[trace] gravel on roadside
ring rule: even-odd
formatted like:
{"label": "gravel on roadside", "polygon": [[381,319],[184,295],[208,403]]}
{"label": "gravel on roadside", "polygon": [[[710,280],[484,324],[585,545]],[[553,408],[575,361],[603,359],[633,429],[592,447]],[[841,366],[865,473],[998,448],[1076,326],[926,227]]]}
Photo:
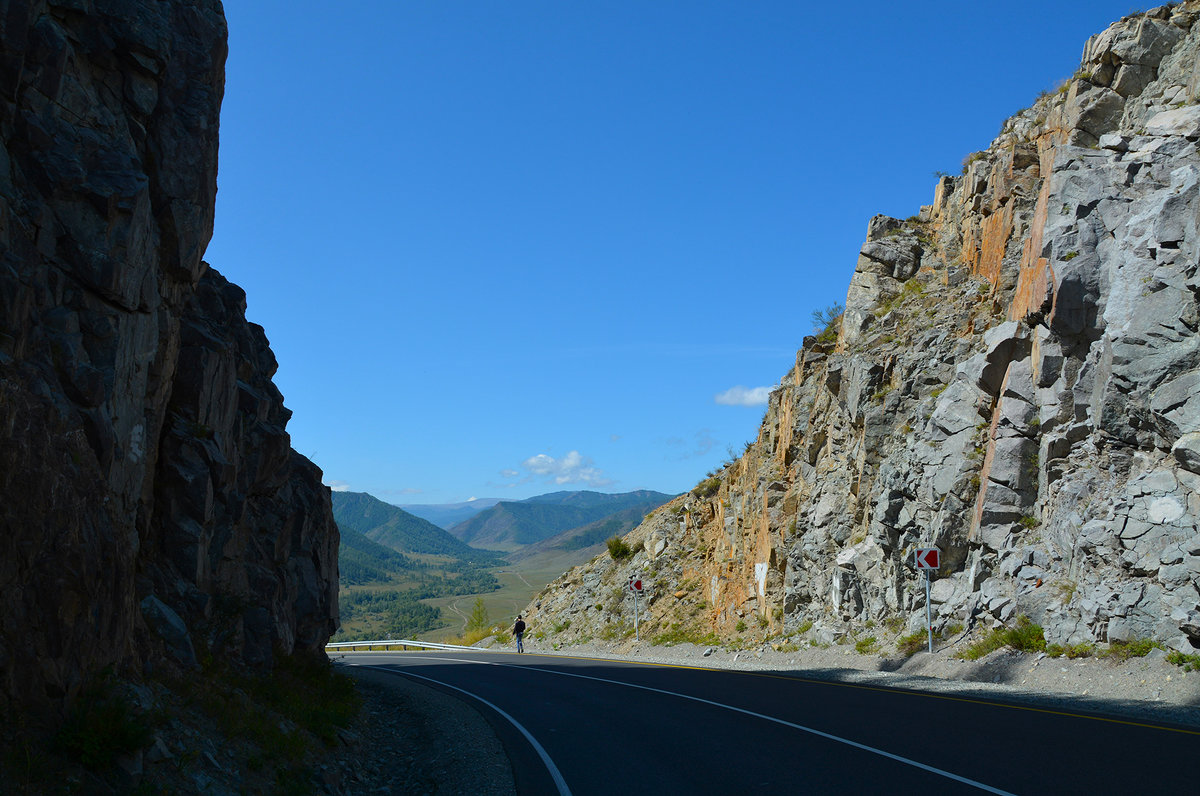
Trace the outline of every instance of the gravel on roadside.
{"label": "gravel on roadside", "polygon": [[341,786],[335,791],[350,796],[362,794],[472,794],[476,796],[509,796],[516,793],[511,765],[494,731],[476,709],[462,700],[405,677],[360,667],[345,667],[340,670],[355,678],[364,705],[354,725],[341,733],[343,744],[334,756]]}

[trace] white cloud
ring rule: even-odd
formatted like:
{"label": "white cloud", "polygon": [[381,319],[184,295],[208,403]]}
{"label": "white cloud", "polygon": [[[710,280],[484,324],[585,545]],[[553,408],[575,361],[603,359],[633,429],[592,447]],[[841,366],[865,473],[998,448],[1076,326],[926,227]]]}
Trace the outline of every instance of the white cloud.
{"label": "white cloud", "polygon": [[511,469],[505,469],[498,472],[502,477],[506,479],[512,479],[517,477],[521,474],[517,470]]}
{"label": "white cloud", "polygon": [[604,475],[602,471],[594,467],[591,459],[574,450],[559,459],[545,454],[538,454],[522,462],[522,467],[537,476],[543,476],[557,484],[581,483],[589,486],[598,487],[611,485],[615,482]]}
{"label": "white cloud", "polygon": [[717,404],[731,406],[759,406],[767,403],[772,387],[768,386],[750,388],[738,385],[716,395],[714,399]]}
{"label": "white cloud", "polygon": [[325,485],[335,492],[346,492],[351,490],[351,485],[347,482],[339,480],[335,480],[327,483]]}

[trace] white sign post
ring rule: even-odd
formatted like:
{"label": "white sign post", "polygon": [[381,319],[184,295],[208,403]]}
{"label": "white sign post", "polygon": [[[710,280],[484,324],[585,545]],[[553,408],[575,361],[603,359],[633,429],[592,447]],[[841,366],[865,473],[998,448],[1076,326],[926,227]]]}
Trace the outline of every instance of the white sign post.
{"label": "white sign post", "polygon": [[930,548],[919,548],[915,550],[914,555],[917,568],[924,571],[926,576],[925,581],[928,643],[928,652],[933,653],[933,644],[931,614],[931,590],[930,586],[931,578],[930,572],[940,569],[940,549],[936,547]]}
{"label": "white sign post", "polygon": [[639,597],[643,590],[643,581],[635,576],[631,576],[628,583],[628,588],[634,594],[635,610],[635,640],[640,641],[639,616]]}

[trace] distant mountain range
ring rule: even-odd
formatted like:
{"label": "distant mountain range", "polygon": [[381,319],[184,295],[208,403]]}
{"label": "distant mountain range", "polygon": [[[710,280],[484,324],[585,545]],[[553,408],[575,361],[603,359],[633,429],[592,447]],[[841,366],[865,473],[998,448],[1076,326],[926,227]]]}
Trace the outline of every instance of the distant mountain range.
{"label": "distant mountain range", "polygon": [[403,554],[435,554],[479,563],[494,561],[497,557],[469,546],[436,525],[365,493],[345,492],[332,492],[334,518],[343,534],[342,552],[363,549],[355,534]]}
{"label": "distant mountain range", "polygon": [[[623,515],[614,527],[626,524],[620,521],[632,517],[638,518],[670,500],[674,496],[648,490],[641,490],[627,493],[609,494],[588,491],[556,492],[519,501],[501,501],[449,529],[449,534],[476,548],[510,551],[542,542],[565,532],[576,530],[585,535],[603,533],[599,526],[589,527],[615,515]],[[604,539],[589,539],[579,545],[579,549]]]}
{"label": "distant mountain range", "polygon": [[448,529],[501,502],[501,498],[478,498],[467,502],[440,504],[414,504],[398,505],[401,509],[415,516],[426,520],[444,529]]}
{"label": "distant mountain range", "polygon": [[548,568],[554,566],[568,567],[587,560],[602,550],[605,542],[614,536],[621,537],[639,525],[648,511],[643,506],[637,505],[606,516],[591,523],[573,528],[506,554],[506,558],[513,563],[520,562],[522,567]]}

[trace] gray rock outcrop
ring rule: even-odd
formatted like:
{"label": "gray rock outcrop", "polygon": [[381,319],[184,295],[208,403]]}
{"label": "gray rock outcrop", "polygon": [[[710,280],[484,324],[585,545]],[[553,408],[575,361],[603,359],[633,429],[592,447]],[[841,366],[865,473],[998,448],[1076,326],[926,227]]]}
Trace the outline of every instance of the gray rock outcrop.
{"label": "gray rock outcrop", "polygon": [[225,24],[218,0],[14,0],[0,5],[0,445],[0,571],[6,606],[0,617],[0,695],[5,707],[47,716],[67,703],[88,679],[107,667],[134,676],[144,669],[187,668],[207,654],[249,665],[269,665],[275,654],[318,653],[336,625],[337,531],[318,469],[291,450],[282,398],[270,381],[276,367],[262,329],[245,321],[245,296],[201,259],[213,228],[219,108],[224,84]]}
{"label": "gray rock outcrop", "polygon": [[646,545],[629,563],[601,558],[553,583],[528,609],[533,625],[565,627],[561,641],[609,633],[622,608],[606,595],[631,572],[653,575],[649,633],[687,627],[728,637],[747,632],[769,637],[811,627],[822,639],[883,623],[915,630],[925,623],[925,594],[911,557],[915,548],[937,544],[944,554],[931,599],[936,631],[955,624],[978,630],[1028,615],[1054,644],[1152,639],[1189,654],[1200,648],[1200,252],[1200,3],[1190,2],[1129,16],[1088,40],[1079,72],[1009,120],[987,150],[968,156],[961,176],[940,179],[931,204],[909,219],[872,218],[851,282],[837,345],[809,338],[771,400],[757,438],[740,458],[649,518],[629,539]]}

